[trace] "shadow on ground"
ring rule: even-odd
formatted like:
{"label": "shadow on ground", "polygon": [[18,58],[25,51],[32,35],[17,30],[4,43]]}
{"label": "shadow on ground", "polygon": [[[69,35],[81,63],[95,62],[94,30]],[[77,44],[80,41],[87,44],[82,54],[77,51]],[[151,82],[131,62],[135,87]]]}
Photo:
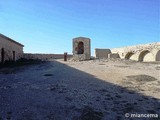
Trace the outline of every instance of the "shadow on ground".
{"label": "shadow on ground", "polygon": [[[142,118],[131,118],[130,114],[160,114],[160,100],[155,98],[149,97],[127,89],[104,81],[100,79],[98,79],[94,76],[70,67],[57,61],[53,61],[30,66],[24,68],[18,72],[9,74],[0,74],[0,120],[133,120],[159,120],[160,118],[150,118],[146,117]],[[126,112],[129,116],[125,117]]]}

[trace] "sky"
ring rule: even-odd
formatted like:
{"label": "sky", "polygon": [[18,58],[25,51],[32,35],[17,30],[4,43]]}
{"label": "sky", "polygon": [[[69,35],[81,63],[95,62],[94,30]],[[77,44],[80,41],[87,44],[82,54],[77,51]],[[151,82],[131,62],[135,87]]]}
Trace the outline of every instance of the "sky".
{"label": "sky", "polygon": [[65,52],[72,53],[72,39],[78,37],[86,37],[91,39],[91,51],[93,55],[95,48],[114,48],[126,46],[156,42],[160,42],[160,0],[0,0],[0,33],[9,37],[23,44],[25,53],[46,53],[61,54]]}

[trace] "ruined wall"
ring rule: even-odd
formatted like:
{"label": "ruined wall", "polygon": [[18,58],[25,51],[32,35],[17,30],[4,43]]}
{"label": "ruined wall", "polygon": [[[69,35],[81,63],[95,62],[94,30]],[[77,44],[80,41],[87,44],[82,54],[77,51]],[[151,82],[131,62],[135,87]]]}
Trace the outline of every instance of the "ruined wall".
{"label": "ruined wall", "polygon": [[118,53],[120,57],[120,58],[125,59],[129,59],[139,61],[160,61],[160,42],[155,42],[157,43],[145,44],[137,45],[133,46],[129,46],[120,48],[117,48],[111,49],[112,54],[113,53]]}
{"label": "ruined wall", "polygon": [[[35,54],[29,53],[25,53],[23,56],[23,58],[28,59],[38,59],[42,60],[55,59],[63,59],[64,58],[64,54]],[[69,54],[68,53],[67,58],[70,58],[74,55]]]}
{"label": "ruined wall", "polygon": [[74,38],[73,41],[73,59],[76,60],[89,60],[91,55],[90,48],[90,39],[89,38],[81,37],[77,37],[79,38]]}
{"label": "ruined wall", "polygon": [[108,54],[112,53],[111,52],[111,50],[109,49],[100,49],[96,48],[95,51],[95,57],[98,58],[108,58]]}
{"label": "ruined wall", "polygon": [[119,54],[115,53],[110,53],[109,55],[108,53],[108,58],[112,58],[117,59],[115,58],[120,58]]}
{"label": "ruined wall", "polygon": [[[13,42],[9,40],[8,40],[0,35],[0,62],[2,62],[2,48],[4,51],[4,61],[9,60],[17,60],[23,56],[23,46],[20,45],[15,43],[16,42]],[[13,50],[14,52],[15,50],[15,58],[14,55]]]}

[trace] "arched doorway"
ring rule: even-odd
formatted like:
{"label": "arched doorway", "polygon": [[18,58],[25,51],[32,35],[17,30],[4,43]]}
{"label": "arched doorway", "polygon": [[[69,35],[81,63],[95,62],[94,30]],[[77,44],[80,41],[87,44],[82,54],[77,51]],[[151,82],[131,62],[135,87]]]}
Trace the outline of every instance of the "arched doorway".
{"label": "arched doorway", "polygon": [[130,52],[126,54],[125,59],[130,59],[131,57],[134,53],[132,52]]}
{"label": "arched doorway", "polygon": [[[141,52],[138,58],[138,61],[144,61],[144,57],[151,52],[149,50],[145,50]],[[148,59],[148,61],[149,61],[149,60]]]}
{"label": "arched doorway", "polygon": [[4,63],[4,58],[5,54],[4,49],[3,47],[1,50],[1,63]]}
{"label": "arched doorway", "polygon": [[83,54],[84,52],[84,43],[83,42],[79,42],[78,45],[77,49],[78,47],[77,54]]}

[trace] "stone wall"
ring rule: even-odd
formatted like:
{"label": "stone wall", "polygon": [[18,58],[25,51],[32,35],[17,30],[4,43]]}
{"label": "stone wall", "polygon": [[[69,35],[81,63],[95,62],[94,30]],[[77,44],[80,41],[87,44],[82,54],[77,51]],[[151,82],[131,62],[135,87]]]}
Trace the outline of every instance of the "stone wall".
{"label": "stone wall", "polygon": [[112,53],[111,52],[111,50],[109,49],[100,49],[96,48],[95,51],[95,57],[98,58],[108,58],[108,54]]}
{"label": "stone wall", "polygon": [[120,58],[125,59],[129,59],[139,61],[160,61],[160,42],[155,42],[157,43],[145,44],[137,45],[133,46],[129,46],[120,48],[117,48],[111,49],[112,54],[113,53],[118,53],[120,57]]}
{"label": "stone wall", "polygon": [[20,59],[23,55],[23,45],[22,45],[19,43],[1,34],[0,35],[0,62],[2,62],[2,58],[4,58],[4,61],[11,60],[16,60]]}
{"label": "stone wall", "polygon": [[115,53],[110,53],[109,55],[108,53],[108,58],[112,58],[117,59],[115,58],[120,58],[119,54]]}
{"label": "stone wall", "polygon": [[[35,54],[29,53],[25,53],[23,56],[23,58],[28,59],[38,59],[43,60],[56,59],[63,59],[64,58],[64,54]],[[67,57],[68,59],[72,57],[74,55],[68,54]]]}
{"label": "stone wall", "polygon": [[79,38],[74,38],[73,41],[73,59],[78,60],[89,60],[91,58],[90,45],[90,39],[89,38],[81,37],[77,37]]}

